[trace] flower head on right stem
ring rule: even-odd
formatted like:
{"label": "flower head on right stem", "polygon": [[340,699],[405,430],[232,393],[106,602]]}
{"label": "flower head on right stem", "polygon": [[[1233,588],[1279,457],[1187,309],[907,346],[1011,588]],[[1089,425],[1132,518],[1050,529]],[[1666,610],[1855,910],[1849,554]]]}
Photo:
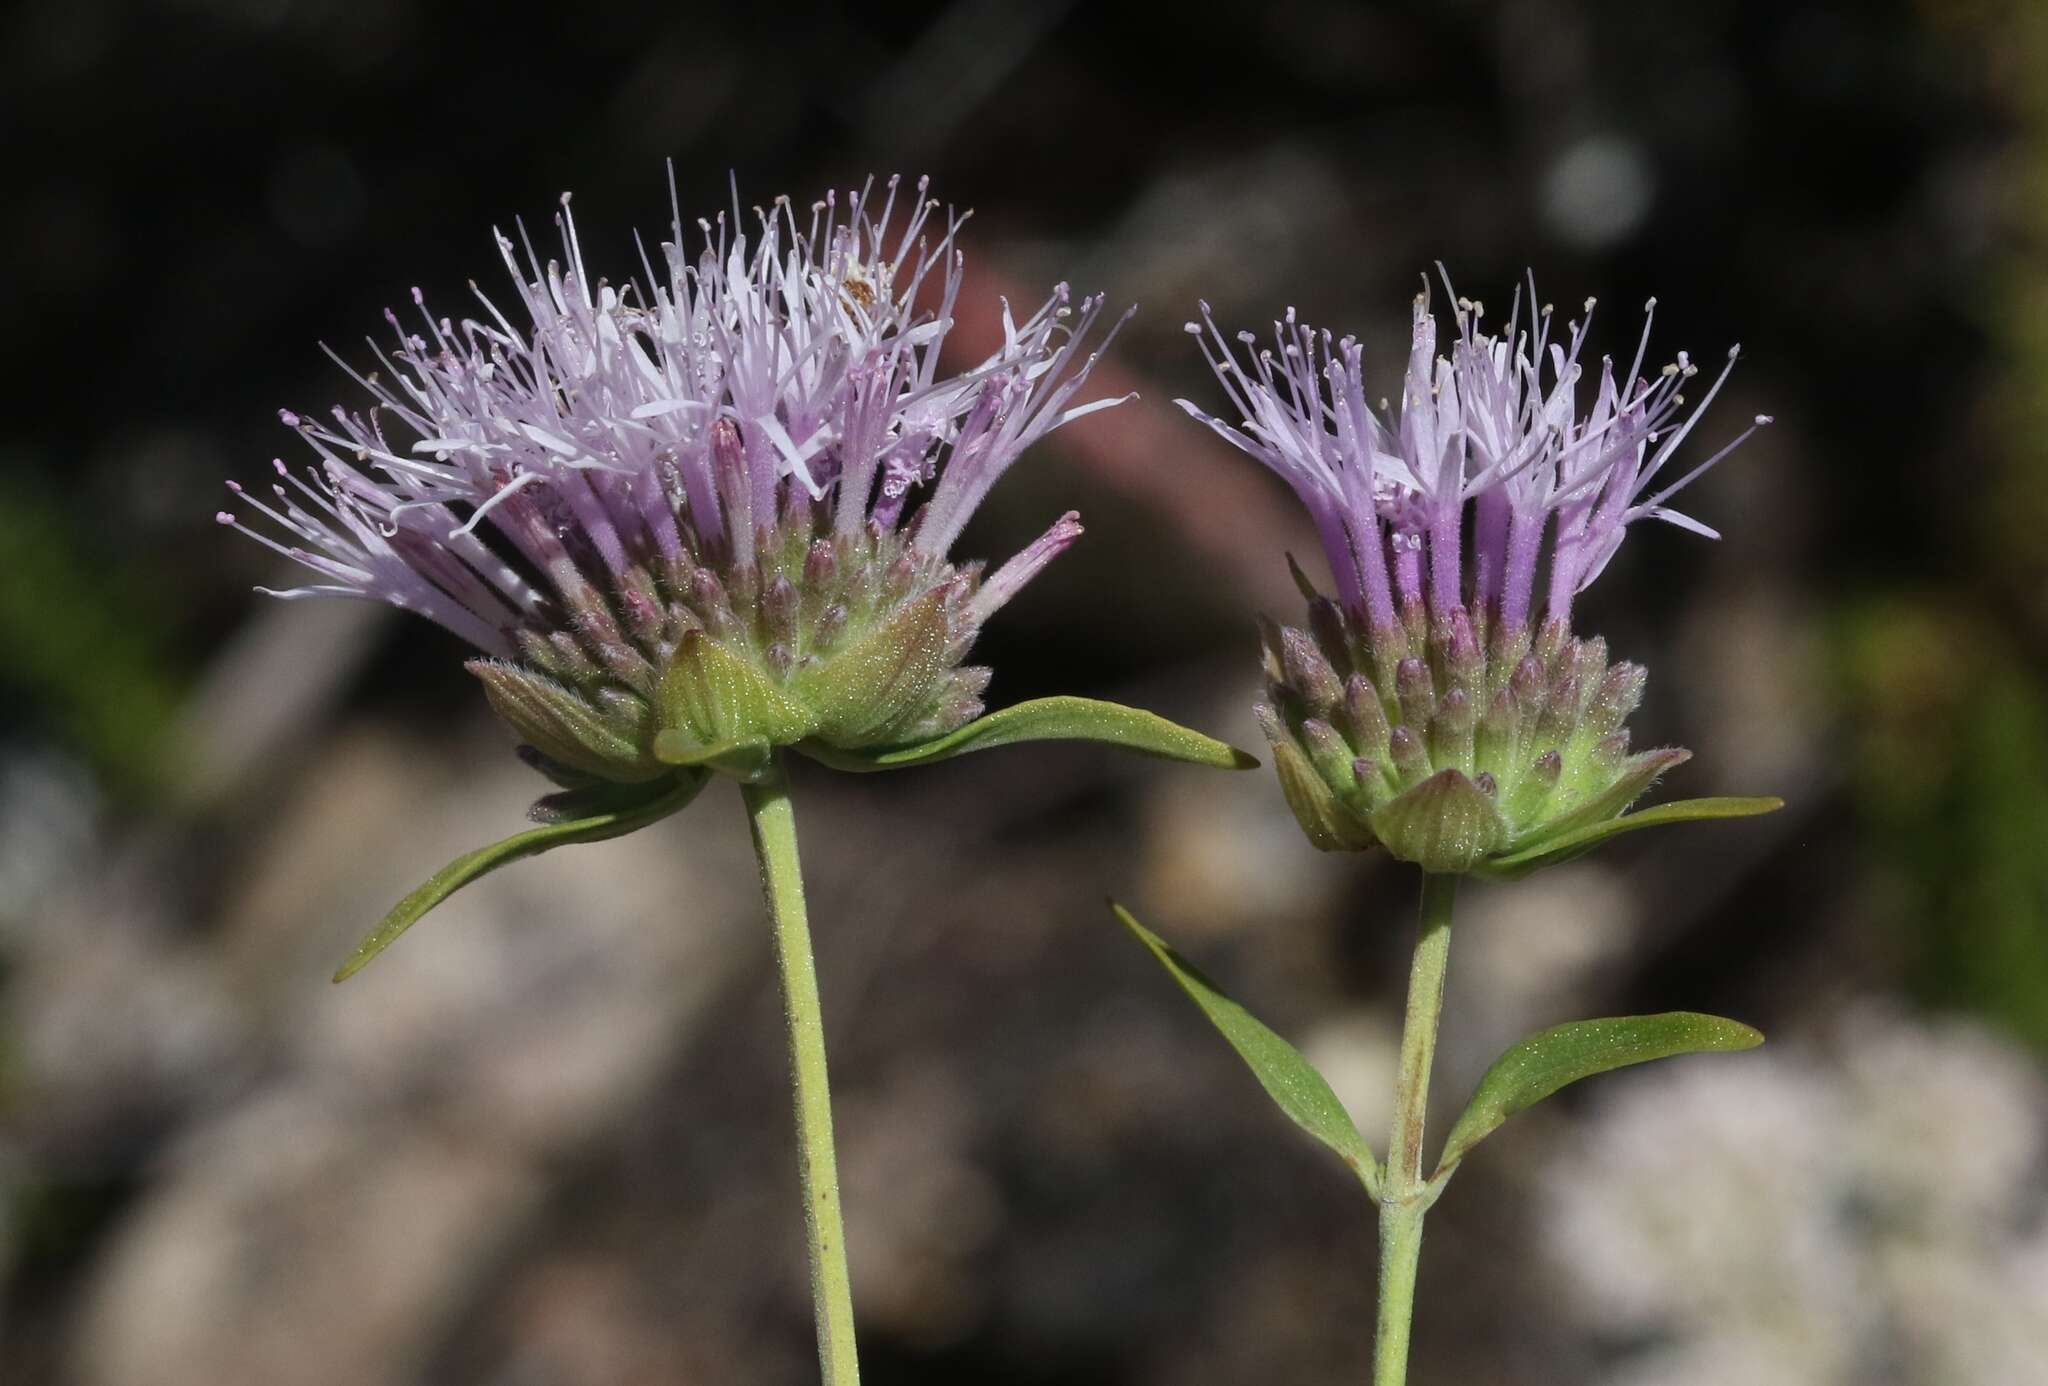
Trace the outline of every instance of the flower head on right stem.
{"label": "flower head on right stem", "polygon": [[1770,419],[1760,415],[1734,439],[1682,472],[1670,463],[1734,368],[1735,348],[1695,403],[1685,393],[1700,370],[1686,353],[1646,371],[1652,299],[1633,361],[1624,372],[1603,357],[1589,412],[1579,412],[1582,359],[1595,301],[1558,334],[1554,310],[1518,293],[1503,332],[1484,331],[1484,305],[1451,294],[1456,335],[1442,356],[1427,286],[1414,303],[1411,348],[1398,406],[1368,404],[1360,342],[1308,327],[1289,309],[1266,348],[1248,331],[1232,346],[1204,305],[1201,322],[1188,324],[1241,418],[1235,425],[1183,399],[1182,408],[1288,481],[1313,516],[1335,579],[1335,596],[1324,596],[1296,569],[1309,609],[1304,627],[1264,626],[1268,700],[1258,708],[1289,803],[1314,844],[1328,850],[1383,848],[1437,874],[1515,874],[1553,845],[1620,816],[1662,773],[1690,757],[1682,748],[1631,750],[1626,724],[1648,677],[1640,665],[1610,662],[1604,639],[1572,634],[1572,600],[1603,572],[1632,522],[1653,517],[1713,538],[1715,532],[1667,503]]}

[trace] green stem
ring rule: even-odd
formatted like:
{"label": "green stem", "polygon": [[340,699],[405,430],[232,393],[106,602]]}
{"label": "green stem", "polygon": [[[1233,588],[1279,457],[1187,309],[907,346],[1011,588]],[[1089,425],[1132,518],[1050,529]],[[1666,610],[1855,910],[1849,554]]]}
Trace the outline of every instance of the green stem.
{"label": "green stem", "polygon": [[784,993],[793,1079],[799,1160],[820,1363],[825,1386],[857,1386],[859,1379],[852,1305],[832,1125],[822,1013],[806,912],[793,810],[782,765],[778,759],[758,782],[742,785],[774,931],[775,949]]}
{"label": "green stem", "polygon": [[1422,1172],[1426,1108],[1447,964],[1456,875],[1423,874],[1419,940],[1414,951],[1396,1084],[1394,1117],[1380,1201],[1381,1258],[1373,1386],[1404,1386],[1424,1219],[1433,1197]]}

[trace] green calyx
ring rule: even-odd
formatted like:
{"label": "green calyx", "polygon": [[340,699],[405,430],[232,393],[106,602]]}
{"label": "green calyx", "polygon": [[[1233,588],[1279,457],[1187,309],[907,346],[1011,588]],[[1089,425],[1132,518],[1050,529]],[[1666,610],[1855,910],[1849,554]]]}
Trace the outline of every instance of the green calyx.
{"label": "green calyx", "polygon": [[[1630,752],[1625,720],[1641,700],[1646,674],[1637,664],[1609,663],[1603,639],[1575,639],[1561,623],[1489,630],[1460,607],[1437,616],[1412,607],[1398,624],[1372,631],[1324,597],[1311,595],[1309,630],[1266,625],[1264,647],[1269,700],[1258,709],[1288,802],[1313,843],[1326,851],[1378,848],[1431,872],[1509,878],[1577,855],[1632,822],[1623,812],[1664,773],[1691,757],[1679,747]],[[1709,800],[1690,813],[1663,812],[1653,821],[1732,816],[1778,806],[1775,800]]]}
{"label": "green calyx", "polygon": [[874,528],[848,537],[801,516],[785,516],[783,527],[757,535],[758,560],[714,571],[681,554],[661,576],[636,567],[609,594],[587,589],[563,601],[567,617],[551,628],[517,631],[520,659],[471,661],[493,708],[523,742],[528,761],[572,794],[667,783],[680,772],[714,771],[749,783],[761,777],[784,746],[840,769],[881,770],[919,764],[1021,740],[1089,740],[1189,763],[1240,769],[1258,762],[1226,745],[1144,711],[1086,699],[1048,697],[982,717],[989,669],[962,664],[977,632],[974,603],[981,567],[930,559],[896,532]]}
{"label": "green calyx", "polygon": [[961,663],[976,633],[968,604],[979,583],[979,569],[927,558],[891,530],[841,535],[800,522],[760,534],[756,562],[715,571],[681,556],[662,576],[637,571],[609,598],[593,592],[561,630],[520,632],[521,659],[471,662],[494,709],[545,761],[574,775],[626,783],[658,780],[680,767],[706,767],[748,779],[761,771],[774,748],[811,743],[845,752],[919,742],[953,731],[978,715],[989,671]]}

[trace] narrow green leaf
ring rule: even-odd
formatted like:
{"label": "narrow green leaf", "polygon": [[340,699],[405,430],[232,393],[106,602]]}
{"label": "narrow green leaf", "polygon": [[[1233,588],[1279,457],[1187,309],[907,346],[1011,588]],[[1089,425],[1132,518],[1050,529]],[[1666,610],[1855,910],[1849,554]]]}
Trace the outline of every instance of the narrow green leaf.
{"label": "narrow green leaf", "polygon": [[1762,1044],[1764,1036],[1750,1026],[1728,1019],[1694,1012],[1675,1012],[1644,1016],[1608,1018],[1566,1023],[1530,1036],[1508,1049],[1488,1070],[1446,1142],[1437,1173],[1446,1174],[1478,1143],[1512,1116],[1579,1079],[1639,1063],[1687,1053],[1740,1051]]}
{"label": "narrow green leaf", "polygon": [[1229,1042],[1282,1112],[1303,1130],[1337,1154],[1359,1174],[1371,1195],[1377,1198],[1381,1172],[1377,1161],[1327,1082],[1296,1049],[1225,994],[1199,970],[1142,925],[1119,904],[1110,905],[1121,923],[1150,950]]}
{"label": "narrow green leaf", "polygon": [[985,715],[945,735],[915,745],[878,751],[835,748],[816,742],[803,742],[796,748],[817,761],[845,771],[877,771],[930,762],[1009,744],[1048,740],[1074,740],[1100,742],[1159,757],[1218,768],[1250,769],[1259,765],[1255,757],[1150,712],[1108,702],[1069,696],[1056,696],[1026,702]]}
{"label": "narrow green leaf", "polygon": [[1766,795],[1762,797],[1710,797],[1666,803],[1531,843],[1513,852],[1490,859],[1474,869],[1477,874],[1499,879],[1514,879],[1536,869],[1574,858],[1608,838],[1639,829],[1674,823],[1746,817],[1768,813],[1783,807],[1783,799]]}
{"label": "narrow green leaf", "polygon": [[695,797],[709,778],[704,772],[687,772],[649,797],[583,818],[536,827],[457,858],[404,898],[357,947],[332,979],[337,983],[347,980],[383,951],[421,917],[460,888],[505,865],[564,845],[599,841],[624,835],[679,811]]}

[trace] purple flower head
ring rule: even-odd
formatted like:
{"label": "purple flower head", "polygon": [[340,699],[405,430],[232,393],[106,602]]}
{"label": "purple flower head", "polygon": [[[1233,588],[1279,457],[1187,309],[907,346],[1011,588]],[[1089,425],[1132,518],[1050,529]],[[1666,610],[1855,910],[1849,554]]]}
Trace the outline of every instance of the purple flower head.
{"label": "purple flower head", "polygon": [[1711,537],[1715,532],[1667,503],[1766,422],[1763,415],[1721,449],[1681,472],[1670,463],[1732,370],[1735,350],[1696,404],[1683,394],[1698,371],[1686,354],[1646,376],[1649,322],[1625,373],[1603,358],[1588,409],[1581,414],[1582,358],[1594,302],[1556,338],[1549,306],[1537,308],[1532,285],[1497,336],[1482,331],[1483,305],[1452,295],[1457,335],[1442,354],[1427,290],[1415,300],[1411,348],[1398,404],[1369,405],[1359,342],[1310,329],[1289,309],[1268,348],[1244,332],[1237,352],[1209,316],[1188,325],[1239,415],[1235,424],[1181,400],[1182,408],[1287,480],[1313,516],[1337,582],[1337,601],[1310,594],[1309,629],[1266,628],[1269,703],[1259,709],[1289,801],[1313,841],[1326,848],[1384,847],[1435,872],[1511,872],[1572,832],[1615,819],[1655,778],[1690,754],[1676,748],[1630,753],[1625,721],[1644,691],[1642,668],[1608,661],[1604,640],[1571,637],[1572,600],[1605,569],[1634,520],[1660,518]]}
{"label": "purple flower head", "polygon": [[1636,519],[1659,518],[1712,537],[1715,532],[1666,503],[1770,419],[1761,415],[1733,441],[1672,480],[1668,464],[1726,380],[1737,350],[1690,409],[1684,392],[1699,370],[1685,353],[1645,377],[1652,299],[1634,359],[1618,379],[1612,358],[1602,358],[1589,412],[1580,414],[1582,356],[1595,302],[1554,341],[1552,307],[1536,308],[1532,283],[1528,298],[1518,292],[1503,334],[1482,331],[1483,304],[1453,296],[1457,336],[1442,356],[1427,290],[1415,300],[1411,347],[1398,404],[1369,405],[1360,343],[1311,329],[1290,308],[1265,349],[1250,332],[1239,333],[1241,360],[1203,305],[1203,321],[1188,324],[1240,417],[1234,424],[1181,399],[1180,407],[1288,481],[1317,523],[1343,602],[1376,629],[1394,625],[1403,607],[1423,603],[1438,616],[1461,604],[1486,620],[1517,626],[1530,624],[1547,555],[1546,615],[1568,624],[1573,597],[1597,578]]}
{"label": "purple flower head", "polygon": [[[384,601],[429,617],[493,658],[475,665],[498,706],[576,702],[579,708],[508,718],[550,757],[603,737],[537,733],[540,721],[599,717],[622,743],[567,759],[631,779],[655,773],[653,739],[678,728],[671,666],[709,641],[766,680],[758,701],[829,702],[829,711],[771,720],[785,736],[865,745],[957,724],[974,714],[987,671],[957,668],[980,625],[1081,532],[1071,515],[984,581],[979,565],[954,566],[948,551],[996,479],[1046,432],[1119,400],[1074,404],[1096,356],[1081,354],[1102,298],[1073,299],[1065,285],[1020,323],[1004,308],[1002,345],[967,371],[940,370],[963,270],[956,239],[966,218],[891,180],[796,210],[786,198],[752,214],[750,236],[738,212],[697,223],[702,250],[690,256],[680,213],[641,281],[615,285],[589,274],[566,194],[558,219],[563,259],[543,261],[525,235],[496,237],[518,301],[501,306],[478,290],[473,317],[435,317],[415,289],[413,322],[386,314],[396,338],[366,375],[343,364],[372,402],[318,419],[282,413],[318,460],[301,475],[281,463],[268,500],[231,486],[257,527],[224,510],[219,518],[310,569],[319,580],[274,596],[333,594]],[[856,648],[872,680],[878,651],[870,636],[918,663],[883,690],[848,691],[852,665],[830,672],[839,654]]]}

